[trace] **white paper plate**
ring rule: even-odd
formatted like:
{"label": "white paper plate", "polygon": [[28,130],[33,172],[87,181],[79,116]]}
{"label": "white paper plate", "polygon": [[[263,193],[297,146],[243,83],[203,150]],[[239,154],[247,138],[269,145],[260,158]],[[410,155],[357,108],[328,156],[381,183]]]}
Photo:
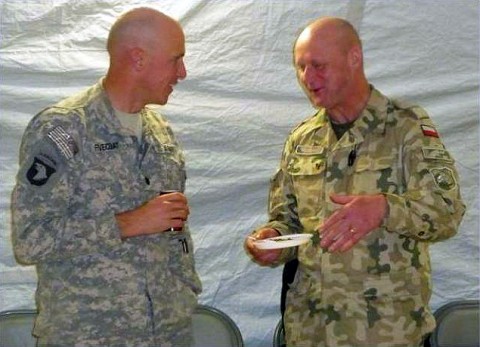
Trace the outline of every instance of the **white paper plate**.
{"label": "white paper plate", "polygon": [[256,240],[254,243],[257,248],[262,249],[277,249],[297,246],[305,243],[309,241],[312,236],[309,232],[304,234],[297,234],[287,235],[269,238],[260,240]]}

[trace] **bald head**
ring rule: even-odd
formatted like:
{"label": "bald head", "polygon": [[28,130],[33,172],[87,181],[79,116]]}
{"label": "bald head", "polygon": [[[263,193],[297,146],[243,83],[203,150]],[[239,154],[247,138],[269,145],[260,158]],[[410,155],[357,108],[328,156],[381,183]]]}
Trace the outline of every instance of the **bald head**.
{"label": "bald head", "polygon": [[129,11],[119,17],[112,27],[108,38],[107,47],[110,58],[110,65],[104,83],[105,89],[114,108],[127,112],[136,112],[148,103],[165,104],[178,81],[186,78],[186,70],[183,60],[185,53],[185,38],[183,30],[179,23],[170,17],[154,9],[141,7]]}
{"label": "bald head", "polygon": [[119,17],[112,27],[110,31],[107,43],[107,49],[110,55],[114,55],[122,48],[130,48],[137,46],[144,48],[162,43],[172,30],[182,30],[177,21],[159,11],[149,8],[143,7],[130,10]]}
{"label": "bald head", "polygon": [[351,23],[343,19],[335,17],[321,17],[313,22],[304,29],[298,38],[296,42],[315,40],[320,40],[335,43],[335,46],[342,50],[344,52],[348,52],[352,47],[357,46],[361,48],[361,41],[357,32]]}
{"label": "bald head", "polygon": [[294,45],[294,63],[300,83],[315,106],[326,108],[330,116],[338,123],[346,123],[345,115],[356,116],[368,97],[370,92],[363,68],[363,54],[360,39],[354,27],[346,20],[334,17],[322,17],[308,25],[300,34]]}

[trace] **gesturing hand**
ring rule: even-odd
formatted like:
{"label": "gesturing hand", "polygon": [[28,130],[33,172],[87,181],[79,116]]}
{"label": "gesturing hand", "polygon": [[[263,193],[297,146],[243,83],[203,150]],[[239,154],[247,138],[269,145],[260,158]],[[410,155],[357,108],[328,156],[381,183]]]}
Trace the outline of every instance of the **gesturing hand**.
{"label": "gesturing hand", "polygon": [[332,194],[330,197],[331,201],[342,206],[338,210],[333,213],[318,229],[321,239],[321,246],[331,252],[339,251],[342,252],[346,251],[353,247],[357,242],[367,234],[381,225],[382,221],[386,214],[388,206],[386,198],[383,194],[371,195],[340,195]]}

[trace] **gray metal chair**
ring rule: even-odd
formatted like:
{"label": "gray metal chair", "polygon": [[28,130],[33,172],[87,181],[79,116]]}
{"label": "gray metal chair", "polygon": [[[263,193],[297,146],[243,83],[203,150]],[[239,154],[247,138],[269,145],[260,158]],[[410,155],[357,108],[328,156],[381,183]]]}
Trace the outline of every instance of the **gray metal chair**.
{"label": "gray metal chair", "polygon": [[437,309],[434,313],[437,322],[437,326],[430,336],[429,341],[431,347],[480,347],[479,328],[479,300],[460,300],[448,303]]}
{"label": "gray metal chair", "polygon": [[243,347],[244,345],[243,339],[240,330],[234,321],[226,314],[220,310],[207,305],[199,305],[195,311],[193,318],[193,328],[194,342],[193,347]]}
{"label": "gray metal chair", "polygon": [[0,312],[0,347],[35,347],[36,343],[36,339],[32,336],[32,332],[35,318],[37,313],[36,310],[28,309],[21,309],[19,310],[13,310]]}
{"label": "gray metal chair", "polygon": [[[242,336],[238,327],[232,319],[222,311],[207,305],[199,305],[196,309],[193,316],[193,329],[194,343],[193,347],[243,347],[244,344]],[[23,309],[0,312],[0,347],[35,347],[36,343],[36,339],[31,334],[37,312],[35,310]]]}

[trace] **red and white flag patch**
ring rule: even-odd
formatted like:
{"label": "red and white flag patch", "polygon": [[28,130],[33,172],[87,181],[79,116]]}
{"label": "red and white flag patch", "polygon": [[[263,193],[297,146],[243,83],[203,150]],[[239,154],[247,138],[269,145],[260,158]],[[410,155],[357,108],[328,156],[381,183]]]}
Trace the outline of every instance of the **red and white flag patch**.
{"label": "red and white flag patch", "polygon": [[422,124],[421,127],[422,131],[424,135],[425,136],[434,137],[438,138],[439,136],[437,130],[433,127],[429,125]]}

